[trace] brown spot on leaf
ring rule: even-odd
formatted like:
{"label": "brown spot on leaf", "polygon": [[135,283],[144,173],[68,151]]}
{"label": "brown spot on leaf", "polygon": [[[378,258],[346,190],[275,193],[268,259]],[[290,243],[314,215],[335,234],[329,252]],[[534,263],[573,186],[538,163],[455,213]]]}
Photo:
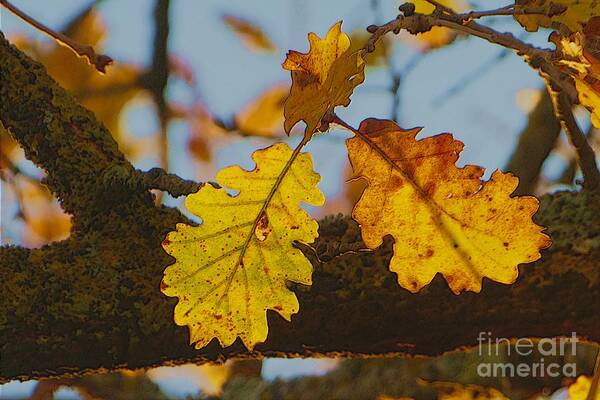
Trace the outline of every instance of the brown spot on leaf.
{"label": "brown spot on leaf", "polygon": [[272,229],[269,225],[269,221],[266,213],[263,213],[259,220],[254,232],[256,237],[260,242],[265,241],[268,237],[272,230]]}

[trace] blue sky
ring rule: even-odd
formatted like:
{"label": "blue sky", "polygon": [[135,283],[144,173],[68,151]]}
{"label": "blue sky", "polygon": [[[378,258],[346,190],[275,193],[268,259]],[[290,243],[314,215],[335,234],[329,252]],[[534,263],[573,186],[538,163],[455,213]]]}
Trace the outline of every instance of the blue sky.
{"label": "blue sky", "polygon": [[[307,51],[306,33],[312,31],[322,36],[336,20],[344,19],[344,30],[348,32],[378,22],[377,14],[389,21],[397,12],[398,2],[382,0],[375,14],[366,0],[255,0],[204,1],[172,0],[170,50],[186,58],[195,74],[202,97],[219,117],[228,118],[268,87],[281,82],[289,82],[289,73],[279,67],[288,49]],[[512,54],[494,62],[501,49],[476,38],[460,39],[452,46],[438,50],[422,58],[403,80],[400,95],[400,124],[406,128],[423,125],[422,137],[450,131],[466,145],[460,164],[472,163],[484,166],[490,172],[505,165],[526,119],[515,100],[519,90],[542,87],[542,80],[517,56]],[[105,52],[119,62],[130,62],[148,66],[151,57],[153,32],[152,15],[154,0],[104,0],[99,7],[108,28]],[[172,171],[189,178],[210,179],[215,169],[234,164],[251,167],[250,152],[270,142],[254,138],[239,138],[217,152],[214,168],[202,168],[184,156],[188,132],[183,124],[173,124],[170,128]],[[355,126],[366,117],[390,118],[392,99],[386,88],[390,85],[389,70],[370,69],[365,84],[356,90],[349,108],[338,110],[338,114]],[[315,157],[315,168],[323,177],[321,187],[327,196],[333,196],[343,186],[343,173],[347,160],[343,140],[347,134],[334,131],[313,141],[307,148]],[[88,4],[88,0],[14,0],[15,4],[52,27],[59,28]],[[279,49],[274,55],[250,52],[220,19],[224,13],[250,19],[263,28]],[[130,131],[141,136],[157,130],[153,110],[147,107],[133,107],[128,114],[127,124]],[[313,369],[316,363],[303,361],[278,361],[266,363],[265,376],[289,375]],[[1,29],[8,34],[22,32],[41,39],[48,39],[1,9]],[[395,39],[394,60],[400,71],[419,56],[417,51]],[[181,101],[191,99],[190,91],[181,85],[169,86],[169,97]],[[523,32],[510,18],[490,19],[496,29]],[[490,9],[505,5],[507,1],[482,0],[470,2]],[[545,45],[547,32],[524,37],[540,45]],[[460,82],[469,83],[455,95],[444,97],[447,91]],[[156,161],[151,157],[139,166],[150,169]],[[299,138],[293,137],[288,140],[295,143]],[[482,64],[490,67],[481,71]]]}

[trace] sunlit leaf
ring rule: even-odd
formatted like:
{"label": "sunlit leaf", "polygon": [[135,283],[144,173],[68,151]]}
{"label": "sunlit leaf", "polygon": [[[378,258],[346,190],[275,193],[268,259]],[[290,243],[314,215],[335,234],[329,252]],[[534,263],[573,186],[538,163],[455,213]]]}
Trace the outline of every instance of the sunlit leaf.
{"label": "sunlit leaf", "polygon": [[331,27],[324,39],[320,39],[317,35],[311,32],[308,36],[310,47],[309,52],[305,54],[292,50],[288,52],[286,59],[282,65],[284,69],[291,71],[292,79],[291,91],[284,108],[285,122],[285,130],[288,134],[294,125],[302,119],[306,124],[305,132],[312,133],[318,128],[324,115],[339,105],[348,106],[350,102],[350,97],[355,87],[364,81],[364,73],[365,63],[360,52],[352,52],[349,36],[341,31],[341,21]]}
{"label": "sunlit leaf", "polygon": [[362,237],[366,245],[373,249],[381,245],[385,236],[390,234],[394,239],[394,255],[390,263],[390,269],[397,274],[398,284],[414,293],[429,283],[437,273],[442,273],[454,293],[467,290],[480,292],[483,277],[504,283],[513,283],[518,275],[518,265],[540,259],[540,249],[550,246],[550,240],[531,219],[538,208],[538,201],[533,196],[511,197],[518,184],[518,179],[512,175],[496,171],[488,182],[482,182],[483,168],[471,165],[459,168],[455,164],[464,145],[448,134],[416,140],[419,129],[403,130],[392,121],[369,119],[362,122],[356,136],[347,140],[349,155],[356,176],[367,179],[368,186],[353,210],[352,216],[361,226]]}
{"label": "sunlit leaf", "polygon": [[[577,378],[577,379],[574,383],[569,386],[568,391],[568,400],[587,400],[587,396],[591,389],[592,378],[582,375]],[[600,391],[597,395],[595,400],[600,400]]]}
{"label": "sunlit leaf", "polygon": [[175,323],[189,326],[190,342],[201,348],[217,337],[222,346],[230,346],[238,336],[249,349],[266,340],[268,330],[266,310],[275,310],[288,321],[299,308],[297,297],[286,286],[289,281],[311,285],[312,265],[294,245],[295,241],[310,243],[317,237],[317,222],[310,218],[300,207],[301,202],[314,205],[323,205],[324,197],[317,187],[320,177],[313,171],[311,157],[301,152],[290,166],[293,151],[285,144],[276,144],[266,149],[257,151],[252,155],[257,167],[250,172],[236,166],[223,169],[216,176],[217,184],[240,193],[233,197],[225,190],[206,185],[198,192],[187,197],[185,203],[188,210],[202,218],[202,224],[197,227],[179,224],[176,231],[170,233],[162,244],[166,251],[176,259],[176,263],[166,268],[161,288],[166,295],[179,297],[179,301],[175,309]]}

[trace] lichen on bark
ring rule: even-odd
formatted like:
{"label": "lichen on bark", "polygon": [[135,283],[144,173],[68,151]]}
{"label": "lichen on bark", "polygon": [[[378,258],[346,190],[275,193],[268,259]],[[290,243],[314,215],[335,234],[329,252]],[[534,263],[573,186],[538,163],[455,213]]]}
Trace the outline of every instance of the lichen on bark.
{"label": "lichen on bark", "polygon": [[[24,149],[28,158],[47,171],[46,184],[74,219],[70,238],[35,250],[8,246],[0,247],[0,349],[0,381],[75,374],[101,369],[134,368],[241,357],[286,356],[434,355],[466,346],[475,345],[478,331],[489,330],[502,337],[567,336],[573,329],[592,342],[600,342],[600,317],[596,309],[600,302],[598,229],[599,225],[598,199],[576,193],[564,193],[543,197],[538,222],[548,225],[556,244],[536,263],[522,266],[520,279],[512,286],[485,281],[481,294],[452,295],[444,281],[438,278],[415,296],[398,287],[394,275],[386,269],[391,255],[390,241],[374,252],[352,252],[362,248],[357,225],[348,217],[328,217],[320,222],[320,237],[312,250],[304,249],[314,266],[313,287],[295,287],[302,310],[288,322],[270,312],[268,341],[249,354],[239,342],[224,350],[214,343],[198,351],[189,346],[186,328],[176,326],[171,319],[175,300],[160,294],[159,285],[164,268],[174,261],[159,246],[165,234],[185,219],[177,209],[155,205],[146,181],[136,185],[130,180],[138,174],[121,153],[107,129],[48,76],[44,68],[0,37],[0,120]],[[182,192],[194,186],[182,182]]]}

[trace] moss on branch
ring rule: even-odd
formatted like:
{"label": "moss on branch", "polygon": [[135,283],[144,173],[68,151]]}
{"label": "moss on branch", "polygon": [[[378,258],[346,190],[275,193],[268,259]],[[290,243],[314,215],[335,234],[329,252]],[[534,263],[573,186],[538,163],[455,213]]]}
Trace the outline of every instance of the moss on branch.
{"label": "moss on branch", "polygon": [[357,225],[346,217],[330,217],[320,222],[320,237],[315,246],[318,257],[307,251],[315,267],[313,287],[295,287],[302,309],[289,323],[274,313],[269,313],[269,340],[250,354],[239,342],[223,350],[215,342],[199,351],[188,345],[187,330],[172,323],[174,299],[163,296],[158,289],[164,267],[172,261],[159,245],[166,232],[185,219],[176,209],[156,206],[146,187],[127,184],[127,178],[136,174],[106,129],[47,75],[43,67],[0,38],[0,120],[25,150],[27,157],[48,172],[47,184],[75,220],[70,239],[38,249],[0,247],[0,354],[0,381],[78,374],[93,370],[146,367],[169,364],[267,356],[282,357],[388,355],[433,355],[475,344],[479,331],[490,331],[501,337],[532,337],[569,335],[575,329],[580,336],[600,343],[600,284],[597,273],[600,268],[600,202],[590,194],[564,193],[545,197],[537,220],[548,227],[555,244],[538,263],[523,266],[521,276],[515,285],[502,285],[486,281],[481,294],[453,295],[440,277],[414,296],[397,286],[394,275],[386,269],[392,250],[389,242],[377,251],[366,253],[347,252],[361,247]]}

